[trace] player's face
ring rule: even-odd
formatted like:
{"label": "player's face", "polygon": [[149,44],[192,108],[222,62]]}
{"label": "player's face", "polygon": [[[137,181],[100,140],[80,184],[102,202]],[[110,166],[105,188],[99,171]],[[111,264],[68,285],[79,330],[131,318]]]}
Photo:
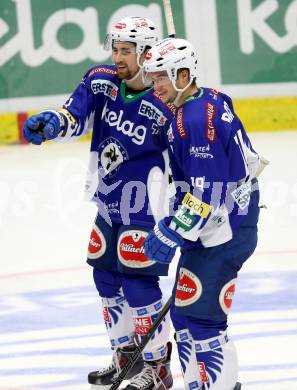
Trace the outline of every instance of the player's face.
{"label": "player's face", "polygon": [[118,75],[121,79],[125,79],[129,80],[137,73],[138,69],[137,59],[136,48],[134,44],[130,42],[119,42],[114,41],[112,48],[112,59],[116,67]]}
{"label": "player's face", "polygon": [[155,72],[150,74],[150,78],[151,78],[154,90],[159,94],[162,101],[166,103],[174,101],[176,97],[177,93],[177,92],[173,86],[173,85],[167,74],[167,72]]}

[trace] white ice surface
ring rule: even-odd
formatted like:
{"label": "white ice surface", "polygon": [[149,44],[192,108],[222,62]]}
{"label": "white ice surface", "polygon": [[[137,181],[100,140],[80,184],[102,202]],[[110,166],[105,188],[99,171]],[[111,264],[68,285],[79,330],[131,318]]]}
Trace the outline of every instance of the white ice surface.
{"label": "white ice surface", "polygon": [[[109,349],[100,315],[100,305],[92,280],[90,269],[85,265],[86,247],[96,211],[95,205],[82,201],[82,193],[88,156],[88,143],[76,143],[64,145],[27,146],[13,146],[0,148],[0,384],[0,390],[30,390],[34,389],[73,390],[84,390],[90,388],[86,383],[86,374],[90,371],[106,364],[109,359]],[[296,287],[297,265],[297,132],[250,134],[256,150],[270,160],[270,165],[263,173],[260,179],[262,193],[261,202],[268,206],[262,212],[259,228],[259,244],[256,252],[242,269],[233,310],[230,315],[229,333],[236,343],[240,360],[240,380],[244,383],[243,390],[297,390],[297,291]],[[175,346],[172,366],[175,378],[174,390],[183,388]],[[171,265],[170,278],[162,281],[165,296],[169,296],[176,263]]]}

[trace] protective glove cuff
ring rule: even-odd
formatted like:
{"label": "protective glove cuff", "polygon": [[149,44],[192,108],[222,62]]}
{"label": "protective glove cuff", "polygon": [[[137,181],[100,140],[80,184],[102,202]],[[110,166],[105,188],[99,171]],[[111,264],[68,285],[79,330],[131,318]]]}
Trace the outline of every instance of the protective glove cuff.
{"label": "protective glove cuff", "polygon": [[155,226],[154,231],[159,240],[165,244],[172,248],[174,248],[178,246],[182,246],[184,242],[184,239],[176,232],[167,226],[165,221],[164,219],[160,221],[159,221],[158,225]]}

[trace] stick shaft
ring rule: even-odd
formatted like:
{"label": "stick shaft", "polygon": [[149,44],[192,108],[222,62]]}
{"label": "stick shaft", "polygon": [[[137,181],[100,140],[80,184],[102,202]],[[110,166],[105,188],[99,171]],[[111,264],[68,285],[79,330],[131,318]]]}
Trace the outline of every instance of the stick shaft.
{"label": "stick shaft", "polygon": [[168,36],[174,38],[175,36],[175,29],[173,16],[172,12],[171,1],[169,0],[163,0],[163,4],[166,21]]}
{"label": "stick shaft", "polygon": [[114,390],[118,389],[120,385],[125,378],[129,371],[134,365],[137,360],[150,340],[170,309],[172,298],[170,297],[159,314],[158,317],[142,340],[136,347],[135,351],[130,358],[130,359],[123,368],[119,374],[117,378],[113,383],[109,390]]}

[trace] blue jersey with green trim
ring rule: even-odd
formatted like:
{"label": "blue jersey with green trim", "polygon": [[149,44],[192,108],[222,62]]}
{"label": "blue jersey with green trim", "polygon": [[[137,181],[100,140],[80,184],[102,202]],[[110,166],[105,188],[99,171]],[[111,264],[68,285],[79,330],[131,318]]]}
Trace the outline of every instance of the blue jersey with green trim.
{"label": "blue jersey with green trim", "polygon": [[102,65],[90,69],[85,75],[80,83],[63,107],[71,114],[73,121],[73,126],[59,138],[69,139],[77,138],[88,133],[89,129],[93,128],[91,144],[91,156],[86,189],[89,198],[97,202],[100,214],[108,221],[126,224],[136,224],[146,226],[151,226],[165,214],[164,206],[166,202],[163,198],[168,180],[168,172],[166,172],[166,134],[173,115],[173,106],[164,104],[150,87],[140,92],[132,91],[127,91],[125,82],[119,78],[114,66]]}
{"label": "blue jersey with green trim", "polygon": [[177,211],[171,220],[170,227],[197,246],[209,247],[218,245],[231,239],[240,226],[248,217],[249,211],[254,205],[258,198],[250,194],[254,191],[258,191],[256,176],[259,168],[260,160],[258,155],[253,148],[241,121],[235,113],[231,98],[224,94],[210,88],[200,88],[197,93],[189,98],[177,111],[168,133],[169,155],[173,177],[176,184],[176,207]]}

